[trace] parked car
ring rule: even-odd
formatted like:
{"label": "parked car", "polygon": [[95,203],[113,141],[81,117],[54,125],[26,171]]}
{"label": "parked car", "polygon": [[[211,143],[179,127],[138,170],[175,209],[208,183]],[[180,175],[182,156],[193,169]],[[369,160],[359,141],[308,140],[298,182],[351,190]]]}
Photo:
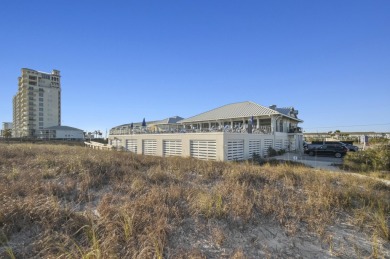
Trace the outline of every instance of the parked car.
{"label": "parked car", "polygon": [[304,152],[306,153],[307,150],[317,148],[323,145],[321,144],[306,144],[306,146],[304,146]]}
{"label": "parked car", "polygon": [[327,156],[335,156],[336,158],[340,158],[345,155],[348,151],[348,149],[345,145],[339,144],[324,144],[326,145],[314,146],[309,147],[307,150],[303,151],[311,156],[319,155],[318,156],[322,155]]}
{"label": "parked car", "polygon": [[316,145],[321,144],[321,145],[324,144],[338,144],[345,145],[348,149],[350,151],[355,152],[359,150],[360,149],[356,146],[351,144],[352,142],[351,143],[347,143],[339,141],[313,141],[312,144],[318,144]]}
{"label": "parked car", "polygon": [[348,149],[349,151],[356,152],[359,150],[359,147],[356,146],[351,144],[343,143]]}

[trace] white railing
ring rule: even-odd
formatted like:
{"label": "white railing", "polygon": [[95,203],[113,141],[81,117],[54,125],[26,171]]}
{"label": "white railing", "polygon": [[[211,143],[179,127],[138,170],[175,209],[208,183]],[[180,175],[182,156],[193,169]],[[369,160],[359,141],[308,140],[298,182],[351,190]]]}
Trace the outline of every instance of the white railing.
{"label": "white railing", "polygon": [[92,142],[84,142],[85,146],[89,147],[93,149],[107,150],[111,150],[113,148],[112,145],[99,143],[100,142],[96,142],[90,141]]}
{"label": "white railing", "polygon": [[[248,133],[248,125],[239,126],[239,125],[232,127],[229,125],[225,125],[225,126],[206,128],[199,129],[195,128],[189,129],[182,128],[182,129],[158,130],[154,130],[147,128],[137,128],[133,129],[129,128],[119,129],[113,129],[110,131],[110,135],[121,135],[144,134],[157,134],[180,133],[202,133],[217,132],[240,133]],[[271,126],[259,126],[258,129],[255,125],[252,130],[252,134],[272,134]]]}

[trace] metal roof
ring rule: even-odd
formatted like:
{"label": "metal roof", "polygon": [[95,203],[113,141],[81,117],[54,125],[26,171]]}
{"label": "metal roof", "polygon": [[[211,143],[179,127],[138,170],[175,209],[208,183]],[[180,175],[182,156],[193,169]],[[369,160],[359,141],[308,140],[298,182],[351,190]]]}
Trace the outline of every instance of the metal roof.
{"label": "metal roof", "polygon": [[288,107],[278,108],[279,107],[275,108],[275,110],[285,115],[290,116],[290,113],[293,108],[292,107]]}
{"label": "metal roof", "polygon": [[[250,101],[244,101],[246,102],[241,102],[229,104],[220,107],[197,115],[186,119],[184,119],[179,116],[170,117],[162,120],[150,121],[146,121],[147,126],[154,125],[158,125],[177,124],[197,122],[214,121],[231,119],[240,118],[246,118],[266,116],[277,115],[282,115],[297,121],[301,122],[303,121],[296,117],[291,115],[291,111],[295,111],[293,107],[281,108],[277,108],[275,104],[269,108],[255,103]],[[115,126],[111,129],[117,129],[130,127],[131,123]],[[133,127],[137,127],[141,126],[142,122],[136,122],[138,123],[133,123]]]}
{"label": "metal roof", "polygon": [[53,127],[49,127],[42,129],[45,130],[68,130],[79,131],[83,131],[83,130],[72,127],[66,126],[51,126]]}
{"label": "metal roof", "polygon": [[297,120],[301,122],[303,122],[302,120],[298,119],[297,114],[298,116],[298,110],[295,110],[294,107],[285,107],[281,108],[275,107],[275,110],[284,115],[290,118],[296,119]]}
{"label": "metal roof", "polygon": [[[179,121],[184,119],[183,118],[179,116],[174,116],[162,120],[150,121],[146,121],[146,125],[148,126],[153,125],[160,125],[171,124],[175,124]],[[126,127],[130,127],[131,123],[127,123],[127,124],[120,125],[115,127],[113,127],[113,129]],[[133,123],[133,127],[141,126],[142,124],[142,122],[135,122],[137,123]]]}
{"label": "metal roof", "polygon": [[174,124],[181,120],[185,119],[179,116],[173,116],[175,117],[170,117],[159,121],[155,121],[155,122],[149,124],[159,125],[162,124]]}
{"label": "metal roof", "polygon": [[225,105],[220,107],[200,114],[180,121],[177,123],[185,123],[207,121],[212,121],[228,119],[248,117],[255,116],[253,117],[263,116],[267,116],[281,114],[280,112],[266,107],[249,101],[244,101],[246,102],[242,102]]}

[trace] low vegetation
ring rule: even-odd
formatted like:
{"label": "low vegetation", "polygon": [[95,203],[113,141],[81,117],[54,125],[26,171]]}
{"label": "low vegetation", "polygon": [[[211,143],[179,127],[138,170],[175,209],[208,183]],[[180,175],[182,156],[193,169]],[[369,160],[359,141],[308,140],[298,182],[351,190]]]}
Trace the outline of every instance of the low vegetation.
{"label": "low vegetation", "polygon": [[390,180],[390,144],[380,144],[362,151],[356,152],[350,152],[345,156],[343,165],[343,169],[358,172],[364,173],[371,176],[374,176]]}
{"label": "low vegetation", "polygon": [[[274,148],[270,147],[269,147],[267,151],[268,157],[274,157],[280,155],[282,155],[287,152],[286,151],[285,149],[275,150]],[[254,154],[254,157],[256,158],[259,156],[256,154]]]}
{"label": "low vegetation", "polygon": [[[390,187],[381,181],[360,178],[349,174],[331,173],[298,166],[282,165],[272,166],[268,164],[260,166],[255,162],[233,163],[213,162],[179,158],[164,158],[134,155],[127,152],[99,151],[76,146],[23,144],[0,144],[0,258],[216,258],[292,257],[298,255],[310,257],[338,256],[351,257],[387,257],[390,252]],[[261,226],[272,226],[273,234],[262,233],[270,239],[261,238]],[[306,241],[303,246],[311,245],[300,250],[296,237]],[[273,238],[277,243],[273,246],[268,240]],[[316,247],[313,253],[308,252],[309,247]],[[293,241],[287,244],[282,240]]]}

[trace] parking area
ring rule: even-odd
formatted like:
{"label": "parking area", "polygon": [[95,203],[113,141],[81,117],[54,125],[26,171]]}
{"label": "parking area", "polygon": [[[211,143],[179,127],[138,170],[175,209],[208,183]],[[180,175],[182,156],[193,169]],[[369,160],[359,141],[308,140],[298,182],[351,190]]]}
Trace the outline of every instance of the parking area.
{"label": "parking area", "polygon": [[274,157],[273,158],[280,160],[291,161],[300,162],[314,168],[323,169],[334,171],[342,171],[335,165],[339,164],[343,164],[343,158],[339,158],[327,156],[310,156],[306,154],[294,153],[286,153],[282,155]]}
{"label": "parking area", "polygon": [[305,154],[303,154],[302,157],[302,159],[310,161],[320,161],[334,163],[338,164],[342,163],[343,159],[344,158],[339,158],[328,156],[312,156]]}

